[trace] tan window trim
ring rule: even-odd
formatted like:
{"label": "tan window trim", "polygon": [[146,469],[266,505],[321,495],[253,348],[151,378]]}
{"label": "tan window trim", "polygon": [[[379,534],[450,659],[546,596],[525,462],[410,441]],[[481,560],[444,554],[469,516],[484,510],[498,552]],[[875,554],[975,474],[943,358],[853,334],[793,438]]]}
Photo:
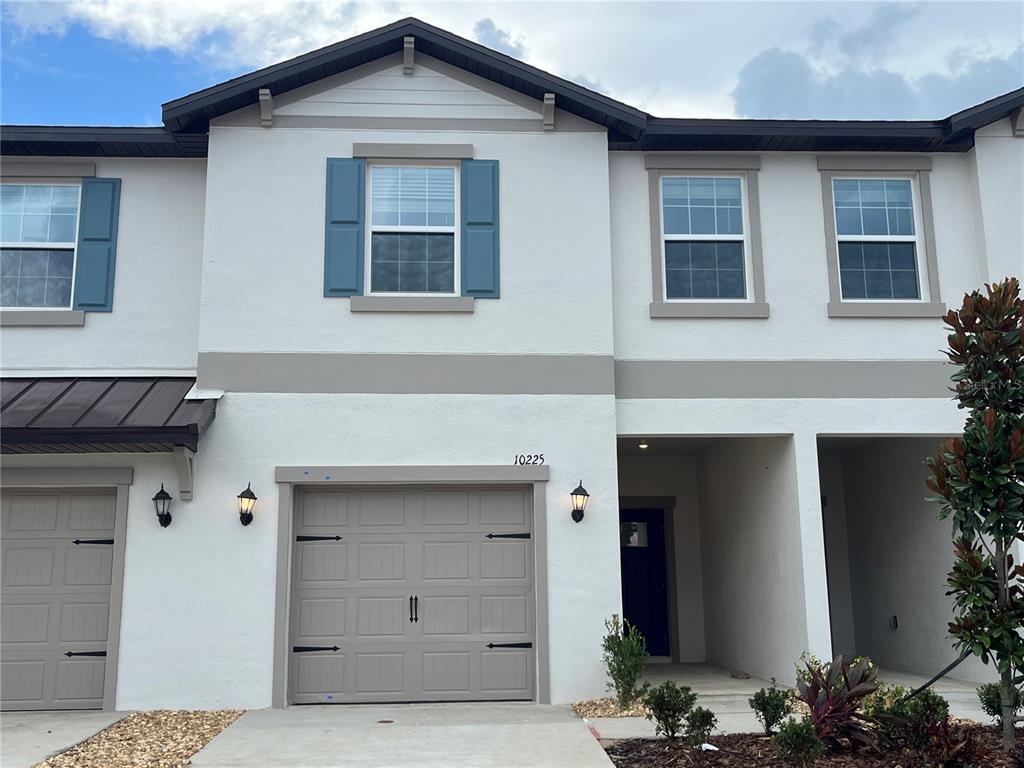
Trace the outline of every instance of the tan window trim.
{"label": "tan window trim", "polygon": [[447,296],[438,296],[434,297],[365,295],[351,297],[349,304],[351,312],[412,313],[473,313],[475,308],[475,297]]}
{"label": "tan window trim", "polygon": [[[652,283],[651,318],[714,318],[763,319],[769,317],[769,306],[765,297],[757,170],[760,166],[760,157],[733,156],[723,157],[721,164],[710,165],[715,156],[648,156],[644,160],[648,168]],[[701,301],[671,302],[664,299],[660,180],[665,176],[673,176],[686,171],[738,175],[744,177],[747,196],[746,202],[750,232],[750,266],[753,290],[753,301]]]}
{"label": "tan window trim", "polygon": [[6,310],[0,311],[0,327],[82,326],[85,322],[85,312],[78,310],[32,310],[26,309],[24,310]]}
{"label": "tan window trim", "polygon": [[421,144],[405,143],[353,143],[353,158],[383,159],[404,159],[449,160],[474,159],[474,146],[470,144],[433,144],[425,143]]}
{"label": "tan window trim", "polygon": [[[817,162],[821,175],[823,209],[826,243],[827,268],[830,300],[827,306],[828,316],[836,318],[929,318],[940,317],[946,313],[945,304],[941,302],[930,181],[931,158],[927,156],[909,156],[827,155],[819,157]],[[833,179],[850,175],[852,173],[864,173],[876,177],[910,177],[917,188],[921,206],[922,234],[925,253],[924,265],[927,272],[928,286],[928,301],[842,301],[838,262],[838,240],[835,222],[833,188]]]}

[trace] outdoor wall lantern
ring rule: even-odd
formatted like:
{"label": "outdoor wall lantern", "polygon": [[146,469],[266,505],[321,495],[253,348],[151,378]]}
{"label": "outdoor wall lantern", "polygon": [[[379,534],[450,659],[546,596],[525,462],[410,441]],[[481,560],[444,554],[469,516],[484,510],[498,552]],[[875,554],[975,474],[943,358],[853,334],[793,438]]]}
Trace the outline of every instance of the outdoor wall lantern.
{"label": "outdoor wall lantern", "polygon": [[171,523],[172,519],[169,509],[172,497],[164,488],[162,483],[161,488],[152,499],[154,503],[156,514],[161,527],[167,527]]}
{"label": "outdoor wall lantern", "polygon": [[237,496],[240,521],[243,526],[247,526],[253,521],[253,515],[252,511],[257,500],[257,497],[251,489],[251,483],[249,483],[246,488]]}
{"label": "outdoor wall lantern", "polygon": [[573,507],[571,515],[574,522],[579,523],[583,518],[586,505],[589,498],[589,494],[582,485],[582,479],[576,489],[571,492],[572,503]]}

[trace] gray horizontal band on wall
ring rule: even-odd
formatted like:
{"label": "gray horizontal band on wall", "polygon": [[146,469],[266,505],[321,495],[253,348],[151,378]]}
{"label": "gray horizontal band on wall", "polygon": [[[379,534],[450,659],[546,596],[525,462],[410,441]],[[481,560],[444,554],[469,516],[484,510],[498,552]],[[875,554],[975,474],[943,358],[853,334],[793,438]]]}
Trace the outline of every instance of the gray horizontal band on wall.
{"label": "gray horizontal band on wall", "polygon": [[396,354],[200,352],[198,356],[198,388],[203,389],[222,389],[229,392],[429,394],[549,394],[614,395],[614,369],[612,356],[587,355]]}
{"label": "gray horizontal band on wall", "polygon": [[0,165],[0,172],[4,178],[71,178],[92,177],[96,176],[96,167],[94,163],[63,162],[48,162],[44,160],[34,161],[5,162]]}
{"label": "gray horizontal band on wall", "polygon": [[717,171],[728,170],[759,170],[761,166],[761,158],[757,155],[738,155],[671,153],[646,153],[644,157],[645,169],[650,170],[713,170]]}
{"label": "gray horizontal band on wall", "polygon": [[456,297],[372,296],[354,296],[350,298],[350,312],[386,312],[439,313],[473,313],[475,305],[474,297]]}
{"label": "gray horizontal band on wall", "polygon": [[83,326],[85,322],[85,311],[75,310],[9,310],[0,312],[0,326],[7,327],[70,326]]}
{"label": "gray horizontal band on wall", "polygon": [[307,484],[340,483],[393,484],[507,483],[548,482],[551,471],[547,465],[531,466],[497,465],[442,465],[436,466],[392,465],[388,466],[279,466],[275,468],[275,482]]}
{"label": "gray horizontal band on wall", "polygon": [[679,302],[655,301],[650,304],[650,318],[740,318],[763,319],[769,317],[769,304],[765,302]]}
{"label": "gray horizontal band on wall", "polygon": [[833,301],[828,303],[828,317],[874,318],[941,318],[948,312],[947,306],[941,302],[851,302]]}
{"label": "gray horizontal band on wall", "polygon": [[474,146],[470,144],[423,144],[401,143],[353,143],[353,158],[413,159],[472,159],[474,155]]}
{"label": "gray horizontal band on wall", "polygon": [[950,364],[940,361],[615,361],[616,397],[620,399],[789,398],[951,398],[949,376],[954,372]]}
{"label": "gray horizontal band on wall", "polygon": [[926,155],[884,156],[869,155],[822,155],[817,158],[818,170],[847,171],[923,171],[932,169],[932,159]]}

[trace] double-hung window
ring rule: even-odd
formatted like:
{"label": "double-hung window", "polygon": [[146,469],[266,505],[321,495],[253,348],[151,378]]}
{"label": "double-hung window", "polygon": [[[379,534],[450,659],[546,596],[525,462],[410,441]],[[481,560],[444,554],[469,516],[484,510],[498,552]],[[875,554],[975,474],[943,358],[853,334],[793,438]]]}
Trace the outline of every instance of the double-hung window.
{"label": "double-hung window", "polygon": [[69,308],[72,302],[81,187],[77,184],[49,183],[5,183],[0,188],[0,306],[7,308]]}
{"label": "double-hung window", "polygon": [[661,176],[661,207],[664,290],[663,301],[715,300],[746,301],[749,295],[747,258],[749,253],[748,225],[744,205],[744,181],[742,176],[687,176]]}
{"label": "double-hung window", "polygon": [[399,165],[375,163],[369,165],[367,194],[370,222],[367,244],[366,294],[391,295],[430,295],[457,296],[460,291],[459,247],[459,177],[457,164]]}
{"label": "double-hung window", "polygon": [[919,205],[915,200],[915,190],[912,178],[858,178],[832,177],[832,186],[841,295],[842,301],[921,300],[926,289],[921,274]]}

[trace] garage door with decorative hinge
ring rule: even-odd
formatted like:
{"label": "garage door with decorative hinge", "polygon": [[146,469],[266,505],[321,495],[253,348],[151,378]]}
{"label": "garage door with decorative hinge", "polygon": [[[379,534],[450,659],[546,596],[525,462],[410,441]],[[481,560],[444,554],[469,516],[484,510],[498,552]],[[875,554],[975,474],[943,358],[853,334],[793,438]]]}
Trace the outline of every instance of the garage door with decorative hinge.
{"label": "garage door with decorative hinge", "polygon": [[528,489],[388,488],[305,490],[297,494],[294,525],[289,682],[291,703],[490,700],[532,700],[535,674],[532,509]]}
{"label": "garage door with decorative hinge", "polygon": [[3,709],[94,709],[103,707],[111,581],[114,548],[115,494],[105,491],[4,491],[0,513],[0,542],[2,546],[2,586],[0,626],[0,697]]}

